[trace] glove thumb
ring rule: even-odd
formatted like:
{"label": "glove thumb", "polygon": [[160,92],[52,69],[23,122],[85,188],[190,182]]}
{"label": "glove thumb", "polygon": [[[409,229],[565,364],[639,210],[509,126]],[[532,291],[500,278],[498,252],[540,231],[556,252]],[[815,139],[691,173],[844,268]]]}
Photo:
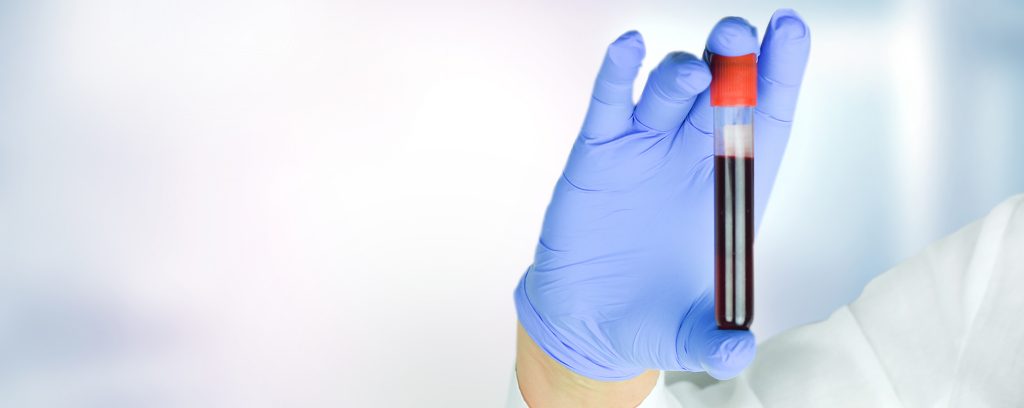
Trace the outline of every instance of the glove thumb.
{"label": "glove thumb", "polygon": [[697,339],[694,349],[697,359],[702,369],[715,378],[721,380],[731,379],[737,375],[752,362],[756,352],[756,344],[754,336],[751,332],[744,330],[721,330],[714,327],[704,332],[704,336]]}

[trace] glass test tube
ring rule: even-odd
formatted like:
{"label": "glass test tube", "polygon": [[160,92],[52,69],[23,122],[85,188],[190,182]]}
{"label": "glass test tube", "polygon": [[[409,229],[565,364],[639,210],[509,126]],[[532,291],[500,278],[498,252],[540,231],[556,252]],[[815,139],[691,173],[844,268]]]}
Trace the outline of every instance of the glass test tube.
{"label": "glass test tube", "polygon": [[753,251],[754,231],[753,208],[754,154],[753,143],[753,116],[756,103],[756,55],[732,57],[710,55],[712,75],[711,92],[714,120],[715,238],[715,310],[717,325],[722,329],[749,329],[753,316]]}

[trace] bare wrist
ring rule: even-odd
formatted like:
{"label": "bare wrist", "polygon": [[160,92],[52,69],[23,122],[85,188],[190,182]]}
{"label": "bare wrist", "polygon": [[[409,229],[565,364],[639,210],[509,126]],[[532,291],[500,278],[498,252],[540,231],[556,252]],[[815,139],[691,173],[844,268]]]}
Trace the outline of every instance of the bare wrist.
{"label": "bare wrist", "polygon": [[517,344],[516,369],[520,390],[526,403],[532,407],[586,406],[591,407],[635,407],[643,401],[655,386],[659,374],[658,370],[649,370],[638,376],[627,380],[611,382],[596,380],[574,373],[550,357],[531,339],[522,326],[517,324]]}

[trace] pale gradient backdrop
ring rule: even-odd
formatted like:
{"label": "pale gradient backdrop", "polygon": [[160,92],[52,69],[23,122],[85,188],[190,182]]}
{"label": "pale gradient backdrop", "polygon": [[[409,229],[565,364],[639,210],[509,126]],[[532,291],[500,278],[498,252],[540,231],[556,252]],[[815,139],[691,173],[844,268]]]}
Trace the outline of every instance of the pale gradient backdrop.
{"label": "pale gradient backdrop", "polygon": [[0,1],[0,407],[229,407],[494,406],[502,403],[513,360],[512,288],[531,258],[546,204],[582,118],[605,45],[629,28],[643,32],[649,49],[644,73],[672,49],[700,53],[707,33],[720,16],[741,15],[763,29],[775,7],[795,7],[811,26],[814,44],[792,137],[758,240],[756,332],[761,342],[784,329],[819,319],[854,298],[870,278],[1024,188],[1024,141],[1019,124],[1024,108],[1024,5],[1009,1],[620,1],[368,2],[288,1]]}

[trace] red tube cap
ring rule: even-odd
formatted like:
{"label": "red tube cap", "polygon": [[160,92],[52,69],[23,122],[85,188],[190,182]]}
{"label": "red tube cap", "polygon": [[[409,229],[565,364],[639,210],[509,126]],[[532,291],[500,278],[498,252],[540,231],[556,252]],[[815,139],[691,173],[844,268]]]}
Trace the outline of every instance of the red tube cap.
{"label": "red tube cap", "polygon": [[747,55],[731,57],[714,54],[710,56],[712,78],[710,86],[711,106],[756,106],[757,96],[757,74],[756,55],[752,53]]}

